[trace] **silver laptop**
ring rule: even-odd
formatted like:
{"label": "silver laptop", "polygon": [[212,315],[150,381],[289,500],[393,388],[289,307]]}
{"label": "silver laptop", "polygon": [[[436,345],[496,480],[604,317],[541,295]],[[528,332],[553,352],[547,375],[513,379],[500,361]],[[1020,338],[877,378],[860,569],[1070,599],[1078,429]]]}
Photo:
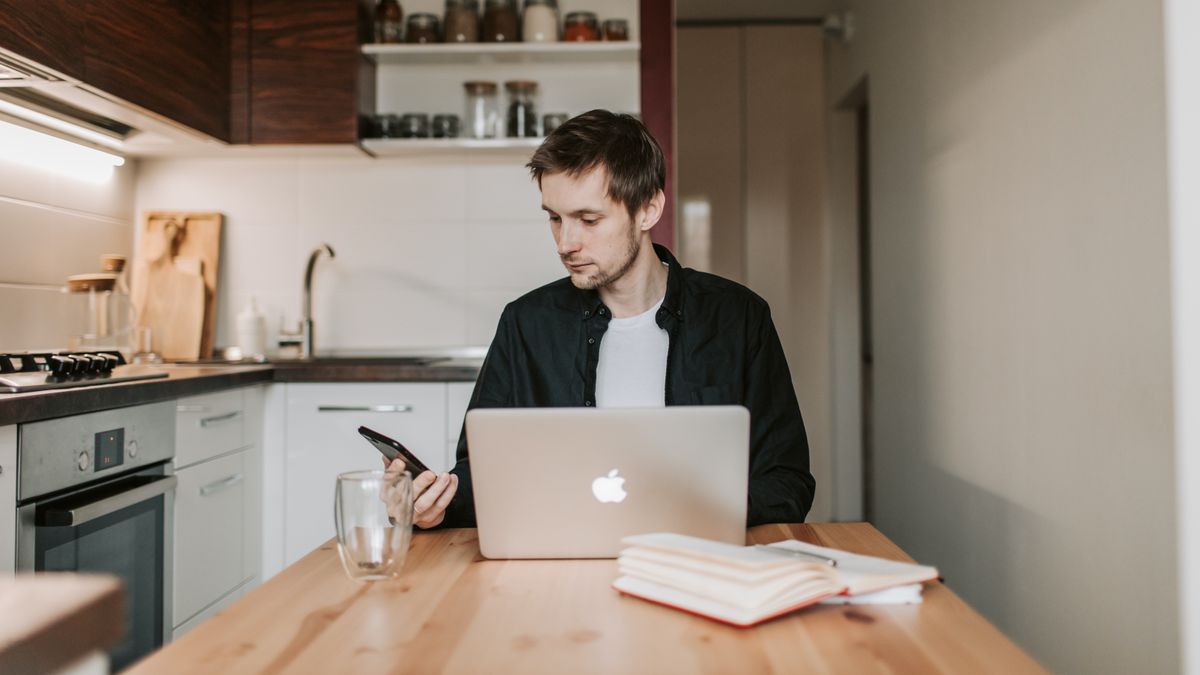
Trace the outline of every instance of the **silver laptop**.
{"label": "silver laptop", "polygon": [[742,406],[697,406],[633,409],[555,408],[477,409],[467,412],[466,425],[481,553],[488,558],[616,558],[624,536],[650,532],[675,532],[742,545],[745,541],[749,450],[749,412]]}

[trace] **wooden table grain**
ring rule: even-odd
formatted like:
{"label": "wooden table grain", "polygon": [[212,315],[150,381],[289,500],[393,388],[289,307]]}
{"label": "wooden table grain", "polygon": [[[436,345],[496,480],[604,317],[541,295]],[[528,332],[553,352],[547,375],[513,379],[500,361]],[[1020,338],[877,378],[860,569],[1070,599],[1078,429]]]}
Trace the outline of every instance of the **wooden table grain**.
{"label": "wooden table grain", "polygon": [[[1045,673],[1037,663],[941,583],[926,585],[924,604],[900,606],[815,606],[750,629],[731,627],[618,594],[609,586],[618,574],[614,560],[491,561],[480,558],[475,529],[417,533],[401,579],[357,584],[343,574],[333,541],[326,543],[210,620],[135,666],[131,673],[726,673]],[[747,543],[767,543],[790,538],[898,560],[911,560],[902,550],[867,523],[765,525],[748,531]]]}

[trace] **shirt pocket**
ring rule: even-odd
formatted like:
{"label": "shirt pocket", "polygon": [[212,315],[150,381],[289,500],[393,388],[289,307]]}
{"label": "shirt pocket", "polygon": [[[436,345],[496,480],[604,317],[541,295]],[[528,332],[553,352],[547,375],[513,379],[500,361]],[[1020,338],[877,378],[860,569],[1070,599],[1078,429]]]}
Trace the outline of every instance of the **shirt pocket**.
{"label": "shirt pocket", "polygon": [[726,384],[716,384],[693,389],[691,393],[691,403],[694,405],[725,405],[738,403],[734,397],[732,387]]}

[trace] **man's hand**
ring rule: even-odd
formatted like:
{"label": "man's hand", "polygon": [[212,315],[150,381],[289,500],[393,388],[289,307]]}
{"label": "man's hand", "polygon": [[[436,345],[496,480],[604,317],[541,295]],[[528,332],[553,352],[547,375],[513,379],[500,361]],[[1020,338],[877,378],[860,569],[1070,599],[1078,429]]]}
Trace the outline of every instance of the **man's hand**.
{"label": "man's hand", "polygon": [[[458,476],[448,473],[436,474],[431,471],[425,471],[413,479],[413,521],[415,525],[424,529],[439,525],[444,519],[445,511],[455,494],[458,486]],[[406,468],[404,461],[397,458],[387,465],[387,473],[397,475],[404,472]],[[389,502],[388,507],[389,515],[396,518],[406,505]]]}

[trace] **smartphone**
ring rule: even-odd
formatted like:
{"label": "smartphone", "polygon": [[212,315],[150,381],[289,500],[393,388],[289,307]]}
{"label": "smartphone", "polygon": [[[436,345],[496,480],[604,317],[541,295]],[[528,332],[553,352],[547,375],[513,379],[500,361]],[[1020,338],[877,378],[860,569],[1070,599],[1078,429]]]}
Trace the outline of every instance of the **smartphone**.
{"label": "smartphone", "polygon": [[401,443],[391,438],[364,426],[360,426],[358,432],[382,454],[390,461],[400,458],[405,462],[406,467],[413,477],[430,470],[426,465]]}

